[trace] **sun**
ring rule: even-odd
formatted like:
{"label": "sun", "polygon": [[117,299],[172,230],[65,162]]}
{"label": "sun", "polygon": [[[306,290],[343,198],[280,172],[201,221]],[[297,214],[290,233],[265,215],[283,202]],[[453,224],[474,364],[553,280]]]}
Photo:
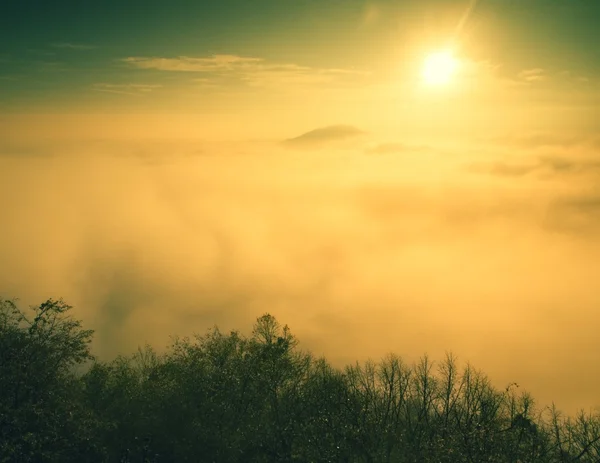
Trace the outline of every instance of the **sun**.
{"label": "sun", "polygon": [[458,61],[454,56],[452,51],[446,50],[435,52],[427,56],[424,62],[422,72],[422,76],[424,83],[430,86],[441,86],[446,85],[451,82],[458,68]]}

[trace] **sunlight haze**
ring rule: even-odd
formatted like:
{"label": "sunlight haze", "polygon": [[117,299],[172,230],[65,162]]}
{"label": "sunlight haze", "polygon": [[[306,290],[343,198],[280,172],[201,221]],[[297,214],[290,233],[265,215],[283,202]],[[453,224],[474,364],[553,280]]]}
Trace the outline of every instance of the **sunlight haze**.
{"label": "sunlight haze", "polygon": [[599,1],[415,0],[280,1],[268,0],[86,2],[33,0],[0,8],[0,298],[19,298],[25,306],[61,296],[94,334],[93,351],[103,360],[133,351],[146,341],[162,350],[171,335],[202,333],[214,325],[248,331],[257,317],[268,311],[290,327],[303,346],[339,366],[394,352],[412,362],[426,352],[437,361],[448,351],[484,370],[499,389],[517,381],[542,407],[553,402],[568,414],[600,407],[600,62]]}
{"label": "sunlight haze", "polygon": [[447,51],[434,52],[427,56],[424,63],[422,76],[426,84],[436,86],[448,84],[454,76],[459,65],[457,61],[454,57],[451,51]]}

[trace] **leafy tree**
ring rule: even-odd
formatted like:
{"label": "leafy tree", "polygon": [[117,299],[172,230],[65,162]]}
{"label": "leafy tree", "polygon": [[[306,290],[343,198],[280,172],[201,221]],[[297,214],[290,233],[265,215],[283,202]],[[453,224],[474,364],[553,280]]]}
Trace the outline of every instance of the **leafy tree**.
{"label": "leafy tree", "polygon": [[25,313],[12,301],[0,300],[0,462],[92,462],[123,463],[194,462],[261,462],[536,463],[600,462],[600,415],[582,413],[574,417],[563,417],[554,407],[538,410],[532,398],[513,384],[499,392],[484,374],[467,365],[461,370],[452,354],[437,365],[425,356],[411,366],[395,355],[339,369],[299,349],[297,339],[269,313],[258,318],[248,338],[236,331],[224,334],[216,327],[204,335],[175,340],[161,356],[148,345],[129,356],[120,356],[109,362],[93,362],[84,374],[75,374],[76,366],[93,359],[88,349],[92,333],[67,315],[71,307],[60,301],[49,300]]}
{"label": "leafy tree", "polygon": [[82,330],[80,322],[70,318],[67,314],[71,307],[63,302],[50,299],[36,307],[32,307],[29,314],[19,309],[14,301],[0,300],[0,411],[0,461],[66,461],[86,445],[91,437],[85,428],[79,426],[86,413],[77,400],[79,385],[73,372],[73,367],[92,359],[89,349],[92,334],[92,330]]}

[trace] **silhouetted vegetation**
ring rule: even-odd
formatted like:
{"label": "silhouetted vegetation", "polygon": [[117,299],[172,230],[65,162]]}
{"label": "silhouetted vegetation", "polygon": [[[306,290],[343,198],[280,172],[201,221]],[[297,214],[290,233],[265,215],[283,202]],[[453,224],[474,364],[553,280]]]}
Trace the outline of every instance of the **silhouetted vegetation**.
{"label": "silhouetted vegetation", "polygon": [[412,366],[392,354],[377,363],[356,364],[341,370],[299,349],[293,334],[268,314],[259,318],[248,338],[237,332],[223,333],[216,328],[206,335],[177,340],[160,356],[148,345],[133,355],[106,362],[94,361],[89,349],[92,333],[68,316],[69,306],[61,301],[48,300],[27,314],[12,302],[0,300],[0,462],[456,462],[600,462],[600,416],[581,413],[578,417],[562,417],[555,408],[538,409],[530,396],[513,384],[504,390],[494,389],[485,375],[469,366],[459,370],[452,355],[436,366],[426,356]]}

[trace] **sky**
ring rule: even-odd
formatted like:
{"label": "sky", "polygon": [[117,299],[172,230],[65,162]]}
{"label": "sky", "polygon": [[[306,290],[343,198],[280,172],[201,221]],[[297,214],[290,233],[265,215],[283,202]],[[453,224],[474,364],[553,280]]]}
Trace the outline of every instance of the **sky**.
{"label": "sky", "polygon": [[[213,325],[248,330],[255,318],[268,311],[292,328],[304,347],[338,364],[380,357],[392,350],[411,361],[426,353],[441,360],[446,350],[484,370],[500,389],[516,380],[544,406],[553,401],[568,413],[600,406],[600,340],[596,339],[600,318],[600,151],[600,3],[595,0],[324,0],[118,1],[5,1],[0,5],[0,245],[0,296],[31,304],[62,296],[96,334],[94,348],[102,359],[129,351],[146,342],[165,347],[170,335],[202,332]],[[458,68],[445,85],[427,85],[422,76],[423,62],[437,51],[451,50]]]}

